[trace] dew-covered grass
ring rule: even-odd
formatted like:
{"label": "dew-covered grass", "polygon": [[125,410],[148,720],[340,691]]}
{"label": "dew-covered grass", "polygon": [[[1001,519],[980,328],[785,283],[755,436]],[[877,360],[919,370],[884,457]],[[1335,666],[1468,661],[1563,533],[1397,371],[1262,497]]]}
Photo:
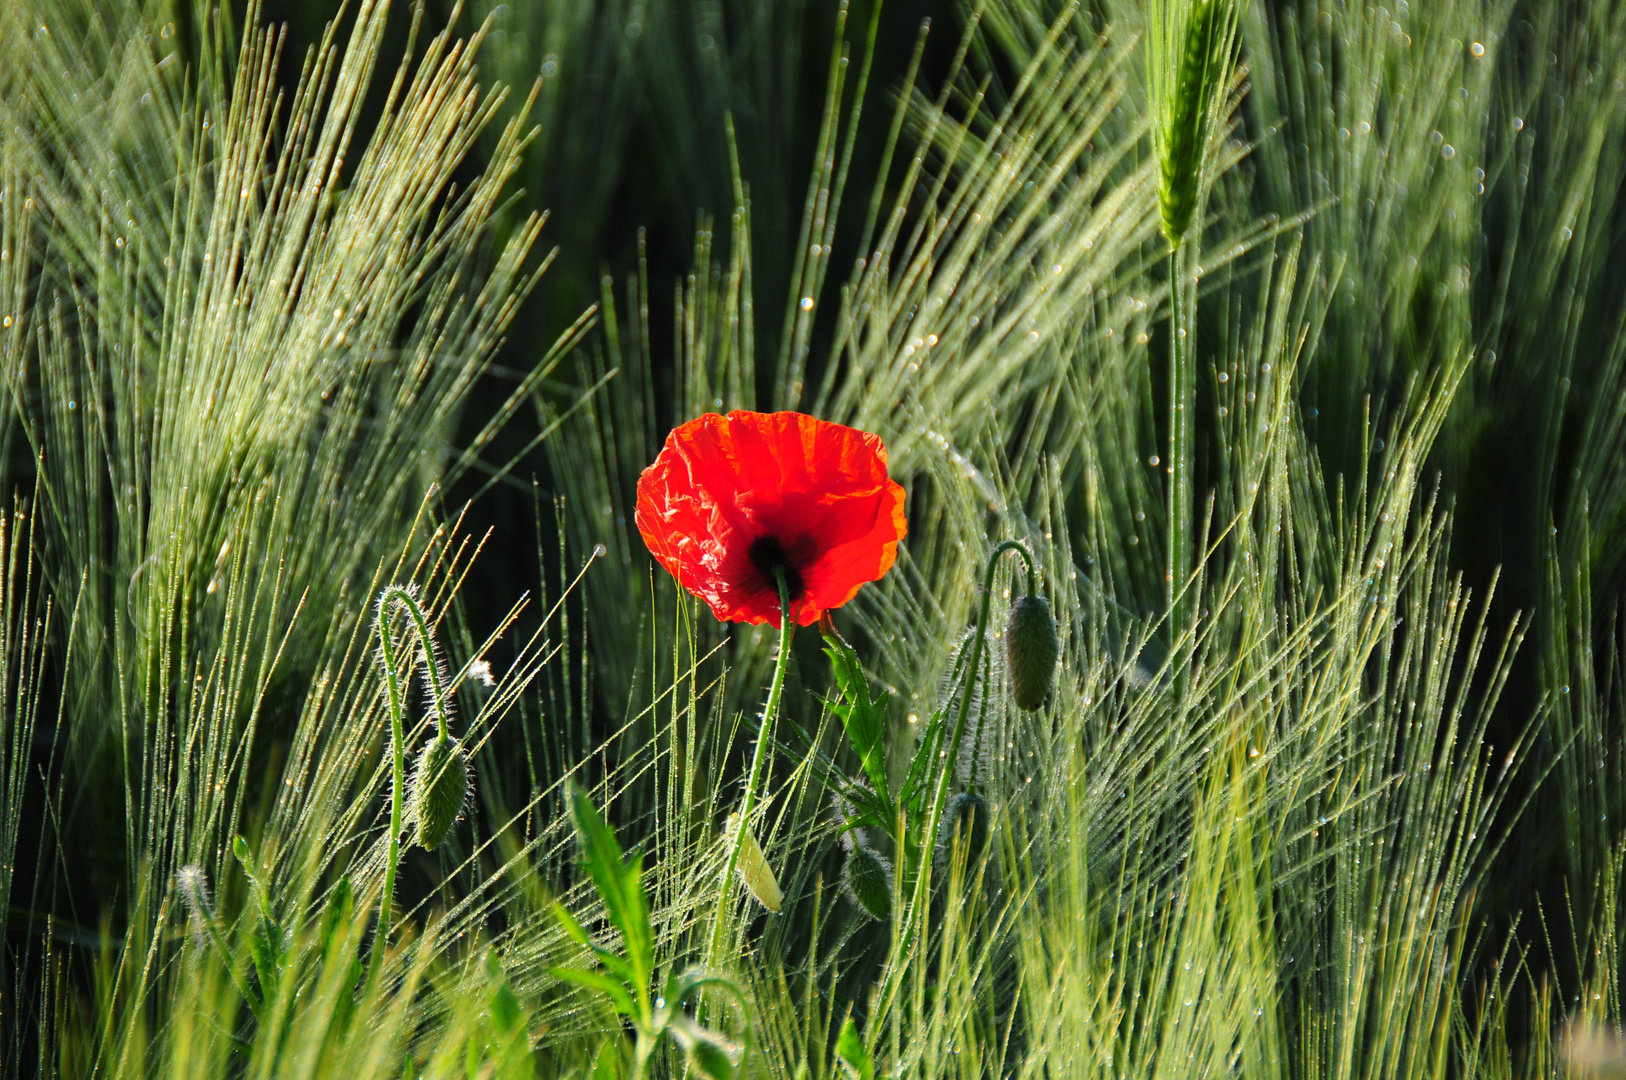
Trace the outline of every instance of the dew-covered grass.
{"label": "dew-covered grass", "polygon": [[[0,1073],[72,1078],[703,1077],[1538,1077],[1626,1075],[1621,998],[1626,801],[1620,596],[1626,584],[1626,9],[1605,0],[859,2],[796,0],[297,0],[11,0],[0,7],[0,488],[0,905],[7,910]],[[799,410],[880,434],[907,495],[908,532],[893,569],[833,616],[851,651],[717,620],[652,561],[634,523],[635,484],[675,423],[729,409]],[[1004,628],[1029,585],[1021,559],[987,560],[1002,541],[1020,543],[1058,630],[1053,685],[1039,709],[1017,708]],[[416,815],[435,776],[411,772],[443,726],[467,761],[469,796],[445,840],[426,851]],[[783,658],[784,688],[743,833],[738,823],[769,685]],[[1193,26],[1213,62],[1190,63]]]}

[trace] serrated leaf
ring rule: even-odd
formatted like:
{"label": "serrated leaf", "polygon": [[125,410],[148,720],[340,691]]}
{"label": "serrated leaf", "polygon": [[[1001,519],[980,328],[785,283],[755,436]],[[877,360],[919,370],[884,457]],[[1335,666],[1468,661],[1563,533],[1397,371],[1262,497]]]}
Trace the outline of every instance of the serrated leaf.
{"label": "serrated leaf", "polygon": [[848,738],[876,792],[884,798],[887,790],[887,768],[884,740],[886,695],[877,700],[871,697],[866,677],[856,652],[844,643],[828,638],[825,652],[831,659],[834,676],[844,700],[832,706],[847,732]]}
{"label": "serrated leaf", "polygon": [[836,1046],[836,1053],[844,1074],[851,1080],[874,1080],[874,1070],[873,1061],[860,1036],[855,1023],[849,1016],[845,1022],[838,1038]]}
{"label": "serrated leaf", "polygon": [[924,808],[915,802],[921,795],[931,790],[935,776],[935,764],[943,742],[946,738],[946,713],[941,708],[932,714],[926,722],[920,740],[899,794],[899,801],[917,815]]}

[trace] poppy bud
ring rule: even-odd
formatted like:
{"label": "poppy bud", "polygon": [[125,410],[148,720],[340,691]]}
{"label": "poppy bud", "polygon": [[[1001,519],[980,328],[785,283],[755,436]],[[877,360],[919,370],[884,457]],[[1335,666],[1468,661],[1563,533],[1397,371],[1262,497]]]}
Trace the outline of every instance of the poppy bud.
{"label": "poppy bud", "polygon": [[1006,643],[1008,675],[1014,701],[1021,709],[1032,710],[1040,708],[1048,696],[1059,651],[1059,645],[1055,623],[1047,603],[1042,597],[1031,594],[1020,598],[1011,606],[1005,639]]}
{"label": "poppy bud", "polygon": [[470,787],[470,767],[466,753],[455,738],[433,739],[420,751],[410,785],[409,800],[411,820],[416,823],[416,843],[428,850],[433,850],[448,838],[468,799]]}
{"label": "poppy bud", "polygon": [[886,919],[890,914],[892,898],[891,867],[884,858],[860,842],[848,853],[843,869],[843,883],[850,896],[865,913],[876,919]]}
{"label": "poppy bud", "polygon": [[965,850],[968,863],[978,860],[987,846],[989,831],[989,809],[986,800],[978,794],[966,792],[952,796],[945,808],[939,829],[938,842],[940,852],[946,856],[951,853],[956,834]]}

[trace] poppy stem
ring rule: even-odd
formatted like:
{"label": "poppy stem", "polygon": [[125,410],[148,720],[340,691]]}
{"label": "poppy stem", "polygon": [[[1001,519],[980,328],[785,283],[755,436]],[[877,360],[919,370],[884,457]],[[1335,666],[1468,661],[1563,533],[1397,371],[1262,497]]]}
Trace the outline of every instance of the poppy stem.
{"label": "poppy stem", "polygon": [[402,697],[388,625],[389,593],[387,589],[381,599],[377,620],[380,650],[386,677],[391,728],[392,758],[391,813],[385,872],[379,917],[371,949],[370,967],[374,976],[379,969],[388,937],[394,888],[399,858],[399,839],[402,828],[402,811],[405,765]]}
{"label": "poppy stem", "polygon": [[[970,702],[980,671],[991,604],[993,579],[999,558],[1005,552],[1014,550],[1021,556],[1026,568],[1029,591],[1032,592],[1034,573],[1031,556],[1018,540],[1006,540],[997,545],[989,556],[985,573],[982,603],[972,647],[970,662],[967,668],[966,684],[959,704],[954,732],[949,745],[957,759],[968,716]],[[956,763],[945,759],[945,765],[939,776],[931,812],[931,820],[937,820],[949,777]]]}
{"label": "poppy stem", "polygon": [[444,743],[448,737],[446,695],[439,663],[436,655],[435,640],[426,615],[411,591],[398,585],[392,585],[385,589],[384,596],[386,602],[400,605],[411,618],[418,637],[437,721],[437,744]]}
{"label": "poppy stem", "polygon": [[714,965],[721,945],[722,931],[731,905],[731,887],[738,868],[740,853],[746,831],[750,829],[756,798],[756,791],[768,747],[772,737],[772,726],[778,710],[791,650],[794,621],[789,591],[784,569],[776,566],[773,571],[780,597],[781,615],[779,652],[750,768],[734,834],[730,840],[728,856],[720,883],[718,903],[709,952]]}
{"label": "poppy stem", "polygon": [[392,752],[391,819],[383,889],[378,923],[372,948],[371,964],[376,973],[388,938],[394,887],[398,871],[403,811],[405,761],[402,689],[397,675],[394,648],[389,629],[389,614],[392,607],[398,605],[409,614],[422,653],[437,722],[437,744],[444,743],[448,736],[444,687],[434,651],[434,641],[427,617],[410,589],[392,584],[380,593],[377,621],[381,657],[385,671],[390,715]]}

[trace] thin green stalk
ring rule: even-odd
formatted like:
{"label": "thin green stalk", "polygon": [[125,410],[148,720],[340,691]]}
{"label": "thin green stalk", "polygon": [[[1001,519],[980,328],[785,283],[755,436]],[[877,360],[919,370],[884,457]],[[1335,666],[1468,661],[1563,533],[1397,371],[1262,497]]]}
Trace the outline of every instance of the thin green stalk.
{"label": "thin green stalk", "polygon": [[389,604],[398,603],[403,607],[413,622],[424,657],[424,665],[431,690],[437,722],[437,744],[444,743],[448,737],[446,695],[439,668],[434,652],[434,639],[427,617],[410,590],[398,585],[391,585],[385,589],[382,598],[383,602]]}
{"label": "thin green stalk", "polygon": [[781,619],[779,651],[741,806],[720,885],[717,909],[709,952],[714,961],[720,948],[722,931],[730,905],[732,880],[737,870],[740,850],[745,830],[750,828],[757,787],[767,748],[771,740],[773,722],[777,714],[790,654],[794,623],[787,583],[782,569],[775,568],[774,573],[781,601]]}
{"label": "thin green stalk", "polygon": [[[1030,589],[1034,574],[1031,556],[1018,540],[1006,540],[997,545],[989,555],[984,576],[983,597],[969,663],[966,667],[966,685],[961,694],[954,731],[949,746],[958,749],[968,717],[970,702],[981,663],[991,605],[993,579],[999,557],[1007,551],[1016,550],[1025,563]],[[927,815],[928,823],[939,822],[952,764],[944,757]],[[896,940],[907,940],[914,931],[914,925],[922,915],[922,907],[919,903],[912,905]],[[918,901],[925,878],[925,874],[916,874],[912,886]],[[930,836],[929,828],[925,835]]]}
{"label": "thin green stalk", "polygon": [[1166,599],[1170,617],[1170,643],[1175,647],[1190,625],[1191,598],[1183,593],[1192,569],[1192,507],[1195,393],[1194,352],[1194,326],[1186,299],[1186,277],[1183,271],[1183,243],[1175,243],[1169,252],[1171,317],[1167,478],[1167,534]]}
{"label": "thin green stalk", "polygon": [[384,882],[378,921],[372,948],[371,965],[375,974],[381,962],[388,936],[393,895],[399,857],[399,838],[401,833],[405,770],[403,716],[401,694],[388,627],[387,606],[381,603],[377,622],[380,646],[386,676],[391,727],[392,757],[391,813]]}

